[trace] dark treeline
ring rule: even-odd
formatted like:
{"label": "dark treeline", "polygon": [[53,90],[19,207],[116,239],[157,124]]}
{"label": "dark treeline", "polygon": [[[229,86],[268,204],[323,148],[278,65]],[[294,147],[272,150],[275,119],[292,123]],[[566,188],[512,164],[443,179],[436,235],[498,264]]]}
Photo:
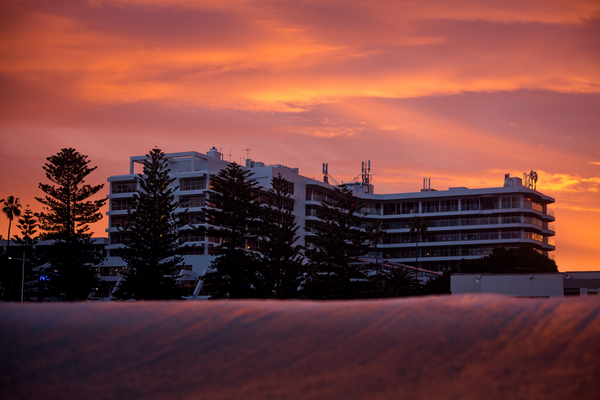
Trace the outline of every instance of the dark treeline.
{"label": "dark treeline", "polygon": [[[212,177],[202,220],[191,220],[185,212],[174,212],[179,206],[164,153],[159,149],[152,149],[143,164],[143,173],[138,176],[139,189],[134,195],[133,206],[128,210],[129,226],[119,228],[129,238],[121,255],[128,267],[115,293],[117,299],[155,300],[182,299],[182,291],[176,279],[188,247],[177,244],[181,232],[211,237],[219,243],[215,258],[203,280],[202,294],[211,298],[330,299],[358,299],[450,293],[450,274],[457,272],[557,272],[556,263],[527,246],[509,250],[498,248],[489,256],[474,260],[462,260],[456,270],[444,272],[444,276],[422,284],[411,271],[398,268],[383,268],[380,260],[368,263],[356,259],[372,251],[375,255],[386,234],[380,221],[367,219],[358,211],[364,206],[348,187],[337,187],[319,207],[316,220],[306,221],[306,247],[297,244],[299,226],[295,223],[289,182],[280,175],[273,178],[269,190],[261,189],[251,172],[234,163]],[[3,201],[2,210],[9,219],[9,233],[13,219],[19,217],[17,227],[22,235],[14,235],[11,240],[29,250],[27,254],[17,256],[6,247],[0,258],[0,295],[2,300],[18,301],[21,294],[22,265],[25,258],[25,301],[30,299],[85,300],[99,283],[97,266],[104,260],[102,254],[93,245],[88,225],[102,219],[100,209],[107,200],[90,200],[104,185],[85,185],[85,178],[97,168],[89,166],[90,160],[73,149],[64,149],[49,158],[43,168],[50,183],[39,183],[44,196],[35,199],[44,206],[43,212],[34,214],[28,206],[22,214],[19,199],[12,196]],[[420,217],[414,217],[410,227],[417,245],[428,227]],[[43,253],[34,250],[37,240],[54,240]]]}

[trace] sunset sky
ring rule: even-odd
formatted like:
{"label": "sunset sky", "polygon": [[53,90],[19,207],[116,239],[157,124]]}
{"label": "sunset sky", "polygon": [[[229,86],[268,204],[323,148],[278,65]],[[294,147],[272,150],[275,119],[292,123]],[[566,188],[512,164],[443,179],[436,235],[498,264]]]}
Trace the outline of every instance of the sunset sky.
{"label": "sunset sky", "polygon": [[[408,1],[388,0],[357,1],[129,0],[51,1],[3,0],[0,5],[0,198],[14,195],[37,211],[38,183],[44,181],[44,159],[65,147],[74,147],[99,167],[89,177],[89,184],[105,183],[107,176],[128,173],[129,156],[146,154],[155,145],[168,152],[196,150],[203,153],[214,145],[239,163],[249,147],[251,159],[299,168],[302,175],[319,178],[323,161],[337,180],[347,181],[360,173],[361,161],[370,159],[376,193],[419,192],[423,177],[431,177],[432,188],[443,190],[456,185],[472,188],[502,186],[505,172],[518,176],[535,169],[539,175],[538,190],[556,199],[556,261],[560,270],[600,270],[600,2],[596,0],[483,1],[471,0]],[[105,236],[106,219],[92,227],[96,236]],[[1,216],[0,232],[5,238],[9,220]]]}

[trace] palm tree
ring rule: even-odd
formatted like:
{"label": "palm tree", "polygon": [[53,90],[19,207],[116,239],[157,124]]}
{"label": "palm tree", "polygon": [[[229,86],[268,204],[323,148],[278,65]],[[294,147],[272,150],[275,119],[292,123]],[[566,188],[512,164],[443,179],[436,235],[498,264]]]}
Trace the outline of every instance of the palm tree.
{"label": "palm tree", "polygon": [[403,268],[392,268],[383,274],[384,285],[382,293],[382,297],[395,297],[418,296],[423,294],[418,290],[419,282],[415,275]]}
{"label": "palm tree", "polygon": [[9,220],[9,223],[7,239],[7,249],[10,244],[10,232],[12,220],[16,217],[19,217],[21,214],[21,210],[22,206],[19,201],[19,198],[15,198],[14,196],[9,196],[3,204],[2,212],[6,215]]}
{"label": "palm tree", "polygon": [[[415,233],[416,239],[416,263],[415,268],[418,268],[418,244],[423,234],[427,232],[428,225],[423,218],[419,216],[414,216],[410,221],[409,225],[410,229],[410,233]],[[415,278],[418,270],[415,269]]]}

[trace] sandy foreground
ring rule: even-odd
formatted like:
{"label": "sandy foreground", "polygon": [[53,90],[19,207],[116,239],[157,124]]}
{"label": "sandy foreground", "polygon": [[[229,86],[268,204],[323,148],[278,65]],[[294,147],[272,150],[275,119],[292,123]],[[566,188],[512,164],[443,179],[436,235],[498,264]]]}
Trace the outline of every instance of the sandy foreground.
{"label": "sandy foreground", "polygon": [[349,302],[271,301],[220,301],[52,304],[0,304],[0,399],[14,399],[407,399],[600,399],[600,298],[519,299],[490,295],[466,295],[461,296]]}

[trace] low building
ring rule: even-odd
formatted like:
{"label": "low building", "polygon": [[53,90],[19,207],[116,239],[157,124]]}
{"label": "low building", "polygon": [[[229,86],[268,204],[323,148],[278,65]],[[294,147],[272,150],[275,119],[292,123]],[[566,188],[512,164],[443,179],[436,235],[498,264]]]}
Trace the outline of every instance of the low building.
{"label": "low building", "polygon": [[472,274],[455,274],[451,276],[451,294],[479,293],[493,293],[519,297],[551,297],[574,296],[597,296],[600,286],[600,271],[586,271],[582,272],[571,271],[562,273],[525,273],[503,274],[476,273]]}

